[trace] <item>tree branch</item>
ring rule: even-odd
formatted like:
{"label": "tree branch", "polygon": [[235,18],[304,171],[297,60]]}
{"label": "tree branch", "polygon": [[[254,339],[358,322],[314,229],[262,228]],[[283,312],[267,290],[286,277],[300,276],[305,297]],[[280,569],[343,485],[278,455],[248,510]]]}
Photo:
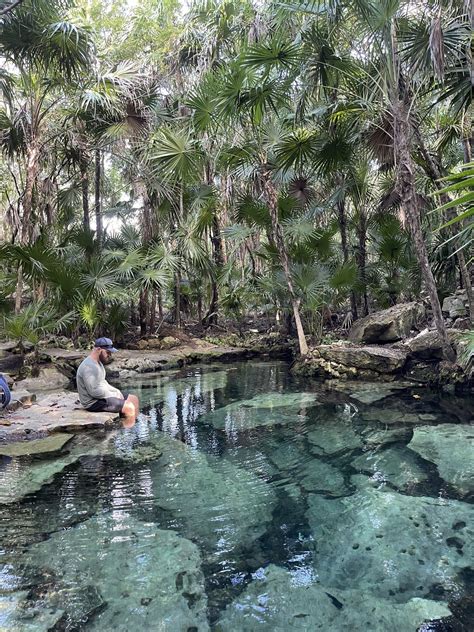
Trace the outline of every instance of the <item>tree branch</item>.
{"label": "tree branch", "polygon": [[22,0],[14,0],[11,4],[5,7],[0,10],[0,15],[4,15],[10,12],[24,1]]}

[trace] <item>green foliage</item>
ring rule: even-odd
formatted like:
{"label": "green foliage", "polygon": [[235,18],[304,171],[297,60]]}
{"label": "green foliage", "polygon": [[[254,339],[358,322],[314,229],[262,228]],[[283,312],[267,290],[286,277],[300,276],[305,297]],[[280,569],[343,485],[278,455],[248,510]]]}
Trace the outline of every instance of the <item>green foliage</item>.
{"label": "green foliage", "polygon": [[26,341],[36,346],[43,335],[51,333],[59,333],[69,326],[73,321],[74,314],[70,312],[60,315],[56,306],[50,305],[46,301],[42,300],[27,306],[21,313],[13,315],[4,315],[1,324],[0,334],[6,338],[17,342],[21,349]]}

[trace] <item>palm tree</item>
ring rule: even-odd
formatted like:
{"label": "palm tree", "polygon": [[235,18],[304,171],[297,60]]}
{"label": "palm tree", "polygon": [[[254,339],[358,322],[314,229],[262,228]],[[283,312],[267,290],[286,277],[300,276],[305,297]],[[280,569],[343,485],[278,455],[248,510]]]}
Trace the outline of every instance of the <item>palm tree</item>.
{"label": "palm tree", "polygon": [[[65,6],[39,0],[28,0],[16,6],[3,17],[0,38],[0,52],[7,61],[15,66],[20,91],[18,108],[14,118],[18,118],[18,110],[22,111],[22,126],[25,175],[21,199],[22,214],[19,241],[23,244],[29,243],[32,237],[32,222],[33,203],[41,164],[42,136],[46,119],[58,101],[51,97],[51,87],[69,80],[86,68],[89,62],[90,44],[88,34],[78,26],[67,20]],[[16,311],[20,311],[22,294],[22,275],[19,267],[15,304]]]}

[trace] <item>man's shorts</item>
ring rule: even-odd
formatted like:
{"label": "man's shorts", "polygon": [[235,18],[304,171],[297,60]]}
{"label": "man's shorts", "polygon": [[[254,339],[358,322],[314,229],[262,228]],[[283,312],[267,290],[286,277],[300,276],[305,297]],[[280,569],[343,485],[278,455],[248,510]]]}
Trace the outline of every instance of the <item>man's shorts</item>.
{"label": "man's shorts", "polygon": [[124,394],[124,399],[120,398],[111,397],[97,400],[93,405],[86,409],[89,412],[112,412],[119,413],[122,409],[125,402],[128,397],[128,393]]}

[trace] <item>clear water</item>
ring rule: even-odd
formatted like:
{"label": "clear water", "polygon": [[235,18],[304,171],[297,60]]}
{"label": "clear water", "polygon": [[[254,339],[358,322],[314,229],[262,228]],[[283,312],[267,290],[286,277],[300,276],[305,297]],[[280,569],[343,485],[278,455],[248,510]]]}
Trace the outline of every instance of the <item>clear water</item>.
{"label": "clear water", "polygon": [[139,394],[143,410],[135,427],[103,435],[78,436],[58,455],[45,459],[3,459],[0,463],[0,630],[24,631],[63,630],[158,630],[191,632],[249,630],[401,631],[473,629],[473,453],[472,398],[412,389],[402,391],[361,385],[327,391],[318,382],[293,378],[286,363],[251,362],[186,370],[158,377],[150,376],[125,385]]}

